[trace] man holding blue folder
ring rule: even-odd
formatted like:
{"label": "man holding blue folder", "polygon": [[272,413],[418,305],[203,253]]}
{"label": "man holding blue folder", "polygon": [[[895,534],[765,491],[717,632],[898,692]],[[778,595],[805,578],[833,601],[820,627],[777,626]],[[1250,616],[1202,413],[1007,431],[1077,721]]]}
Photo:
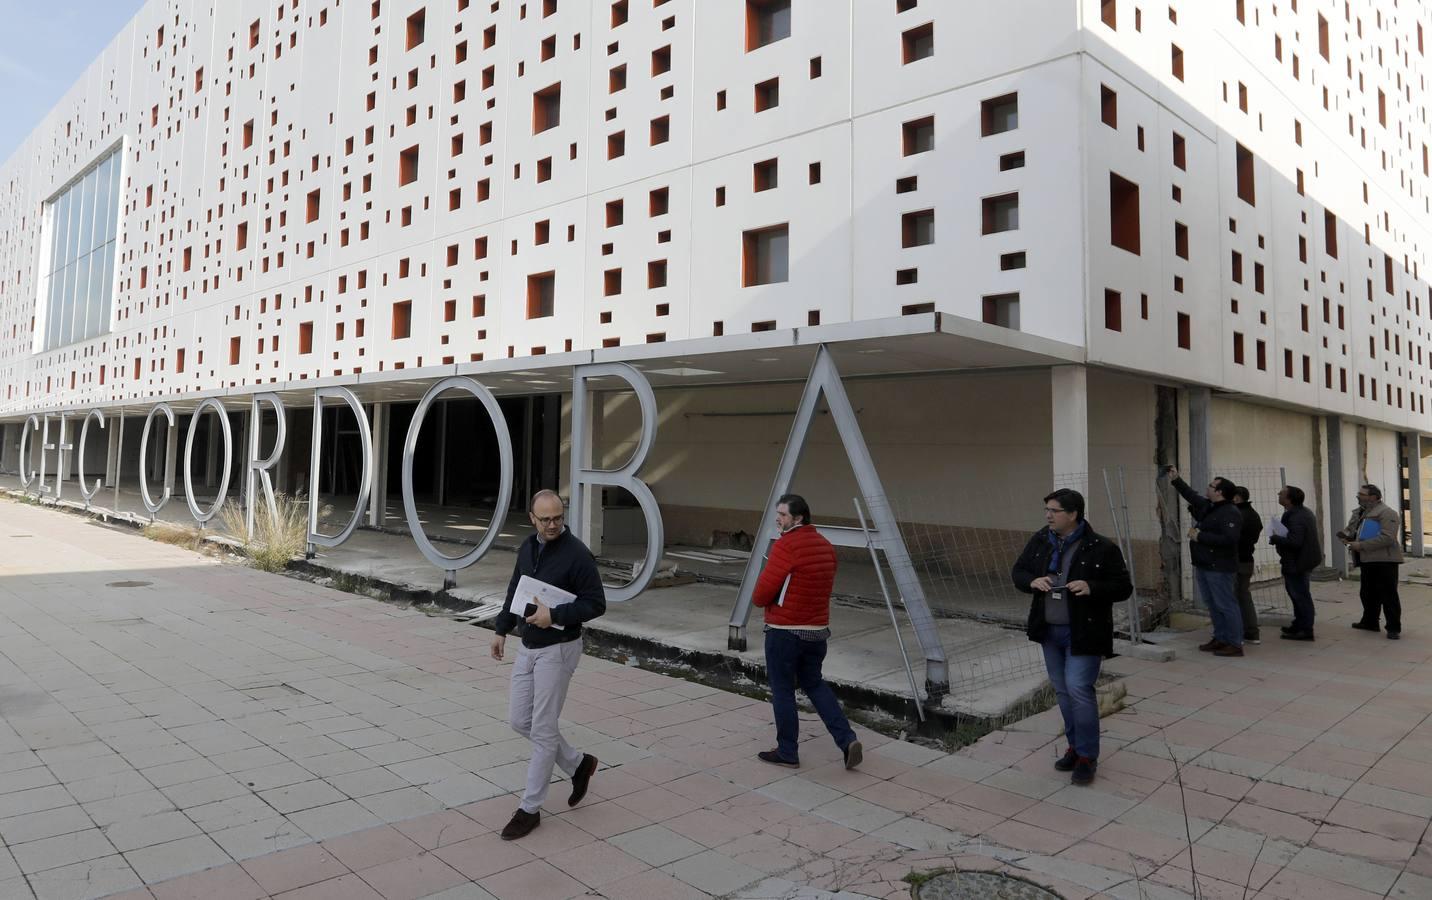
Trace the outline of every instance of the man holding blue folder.
{"label": "man holding blue folder", "polygon": [[1398,573],[1403,557],[1398,513],[1383,503],[1381,490],[1373,484],[1364,484],[1357,494],[1358,507],[1351,517],[1346,528],[1337,535],[1353,554],[1354,564],[1360,568],[1360,598],[1363,608],[1362,620],[1351,624],[1356,630],[1380,631],[1379,616],[1385,614],[1387,639],[1400,639],[1400,599],[1398,593]]}

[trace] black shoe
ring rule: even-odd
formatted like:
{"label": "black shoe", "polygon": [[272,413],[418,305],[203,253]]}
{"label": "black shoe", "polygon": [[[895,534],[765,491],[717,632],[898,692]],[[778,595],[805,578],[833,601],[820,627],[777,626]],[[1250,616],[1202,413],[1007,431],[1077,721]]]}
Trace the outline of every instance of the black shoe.
{"label": "black shoe", "polygon": [[1205,652],[1214,652],[1227,645],[1215,638],[1204,644],[1198,646],[1198,650]]}
{"label": "black shoe", "polygon": [[1370,623],[1360,621],[1352,623],[1351,627],[1355,629],[1371,631],[1380,631],[1381,629],[1377,623]]}
{"label": "black shoe", "polygon": [[844,762],[846,770],[852,770],[858,767],[861,763],[863,759],[863,749],[861,744],[858,740],[852,742],[843,750]]}
{"label": "black shoe", "polygon": [[1391,640],[1400,640],[1400,632],[1393,631],[1389,631],[1386,633],[1386,637]]}
{"label": "black shoe", "polygon": [[1245,634],[1244,639],[1244,644],[1250,644],[1259,645],[1262,643],[1259,635],[1255,633],[1252,636]]}
{"label": "black shoe", "polygon": [[799,762],[787,760],[780,756],[777,750],[770,750],[768,751],[762,751],[757,754],[759,760],[769,763],[790,768],[799,768]]}
{"label": "black shoe", "polygon": [[1054,763],[1055,770],[1063,772],[1068,772],[1074,769],[1078,758],[1077,754],[1073,748],[1069,747],[1061,758]]}
{"label": "black shoe", "polygon": [[1296,633],[1300,630],[1291,625],[1286,626],[1282,626],[1280,630],[1282,634],[1291,634]]}
{"label": "black shoe", "polygon": [[540,812],[527,812],[519,807],[512,818],[502,830],[500,835],[502,839],[508,841],[520,839],[531,833],[540,823]]}
{"label": "black shoe", "polygon": [[1281,638],[1286,640],[1301,641],[1306,641],[1310,642],[1315,640],[1314,633],[1310,631],[1289,631],[1282,634]]}
{"label": "black shoe", "polygon": [[598,769],[598,759],[590,754],[584,754],[581,762],[572,776],[572,791],[569,798],[569,806],[574,806],[581,802],[587,791],[592,774]]}
{"label": "black shoe", "polygon": [[1071,783],[1078,785],[1087,785],[1093,782],[1097,768],[1097,761],[1084,757],[1078,757],[1073,769]]}

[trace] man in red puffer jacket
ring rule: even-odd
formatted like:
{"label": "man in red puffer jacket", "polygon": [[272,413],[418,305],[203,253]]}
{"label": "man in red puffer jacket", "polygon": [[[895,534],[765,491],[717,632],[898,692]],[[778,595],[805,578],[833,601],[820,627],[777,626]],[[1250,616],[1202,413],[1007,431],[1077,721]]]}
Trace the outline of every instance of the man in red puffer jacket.
{"label": "man in red puffer jacket", "polygon": [[753,594],[753,604],[765,610],[765,656],[777,734],[777,748],[757,754],[762,761],[798,769],[798,740],[799,724],[795,699],[796,685],[806,693],[844,756],[846,769],[854,769],[862,760],[862,748],[830,686],[822,678],[822,664],[827,651],[830,598],[837,566],[835,550],[810,522],[810,507],[800,495],[788,494],[778,500],[775,516],[782,535],[774,542]]}

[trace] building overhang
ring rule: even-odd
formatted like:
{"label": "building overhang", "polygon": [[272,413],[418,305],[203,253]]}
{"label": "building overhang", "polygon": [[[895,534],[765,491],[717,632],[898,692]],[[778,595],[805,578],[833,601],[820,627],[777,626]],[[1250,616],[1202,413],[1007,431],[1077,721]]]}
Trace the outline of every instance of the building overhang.
{"label": "building overhang", "polygon": [[[255,393],[276,393],[289,407],[310,407],[316,387],[346,386],[363,402],[416,402],[437,380],[456,375],[472,377],[500,397],[571,392],[573,367],[591,363],[625,362],[641,371],[656,390],[805,381],[817,346],[827,346],[844,378],[1010,370],[1085,363],[1085,348],[960,317],[934,312],[874,320],[561,353],[251,385],[151,398],[78,402],[0,415],[0,421],[19,421],[33,412],[78,414],[97,408],[109,413],[146,412],[158,402],[168,402],[177,413],[188,413],[210,397],[232,410],[247,409]],[[613,389],[623,385],[612,379]]]}

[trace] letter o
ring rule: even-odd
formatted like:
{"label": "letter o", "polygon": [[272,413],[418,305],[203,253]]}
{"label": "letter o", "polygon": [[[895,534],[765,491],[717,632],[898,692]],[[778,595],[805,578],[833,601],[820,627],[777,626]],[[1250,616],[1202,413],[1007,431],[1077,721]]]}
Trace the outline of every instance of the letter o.
{"label": "letter o", "polygon": [[[404,444],[401,469],[403,502],[406,520],[413,538],[426,559],[435,566],[445,571],[455,571],[470,566],[483,556],[500,532],[511,497],[513,486],[512,442],[505,418],[490,390],[470,377],[452,376],[439,381],[428,390],[416,408]],[[500,463],[500,486],[492,521],[486,534],[474,549],[458,557],[450,557],[438,552],[422,530],[412,490],[412,467],[418,437],[427,411],[439,395],[450,389],[462,390],[479,400],[487,411],[497,437]]]}
{"label": "letter o", "polygon": [[144,505],[151,515],[156,515],[171,498],[173,490],[166,481],[162,497],[157,504],[151,498],[148,485],[146,460],[147,456],[147,444],[150,435],[152,422],[156,413],[163,413],[170,429],[175,428],[175,415],[170,405],[166,402],[161,402],[152,407],[147,416],[142,432],[139,465],[141,494]]}
{"label": "letter o", "polygon": [[103,488],[103,478],[97,478],[93,490],[87,489],[84,468],[85,449],[87,442],[87,434],[92,420],[97,419],[101,428],[107,428],[103,410],[96,408],[90,410],[85,417],[81,431],[80,443],[77,449],[76,467],[80,490],[85,503],[88,504],[92,499]]}
{"label": "letter o", "polygon": [[38,475],[38,471],[30,466],[29,459],[29,439],[32,432],[40,430],[39,420],[37,414],[30,414],[26,419],[22,427],[19,450],[20,476],[22,490],[28,490]]}
{"label": "letter o", "polygon": [[[212,519],[225,501],[231,473],[232,455],[232,437],[225,409],[217,399],[211,397],[203,400],[193,412],[186,440],[184,459],[184,482],[186,493],[186,502],[194,519],[202,524]],[[196,428],[207,408],[212,408],[219,417],[223,439],[224,456],[223,473],[214,503],[208,511],[202,511],[195,500],[192,479],[192,454]]]}

